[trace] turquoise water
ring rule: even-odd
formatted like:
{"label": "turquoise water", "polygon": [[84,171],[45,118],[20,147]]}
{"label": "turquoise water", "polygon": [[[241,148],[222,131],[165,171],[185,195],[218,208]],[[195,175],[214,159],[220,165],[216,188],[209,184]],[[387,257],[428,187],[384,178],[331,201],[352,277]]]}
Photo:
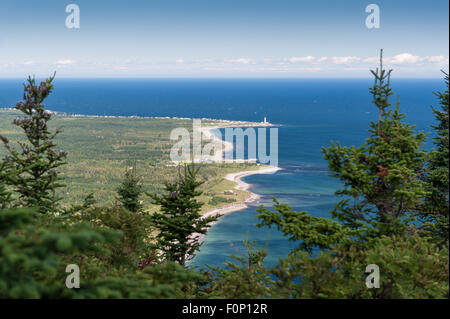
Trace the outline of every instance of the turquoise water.
{"label": "turquoise water", "polygon": [[[201,267],[208,264],[217,266],[230,259],[231,254],[245,254],[242,242],[247,239],[257,242],[260,247],[268,247],[267,265],[273,264],[295,246],[274,229],[256,227],[255,209],[261,204],[270,208],[272,196],[298,210],[304,210],[315,216],[328,217],[330,210],[338,200],[333,194],[340,183],[327,175],[327,165],[320,152],[321,146],[328,146],[331,140],[339,141],[344,145],[361,145],[367,136],[367,130],[371,120],[376,120],[377,114],[367,89],[373,84],[371,79],[274,80],[230,79],[224,80],[178,79],[102,79],[91,80],[83,79],[60,79],[55,82],[55,92],[48,100],[48,108],[52,110],[79,114],[202,117],[235,120],[261,121],[265,116],[271,122],[280,124],[279,131],[279,165],[284,169],[274,174],[250,175],[243,180],[253,185],[251,190],[262,195],[261,201],[244,210],[225,216],[211,228],[201,249],[190,264]],[[393,79],[392,84],[394,92],[400,95],[401,110],[408,114],[406,121],[417,125],[417,129],[430,131],[429,126],[433,121],[430,105],[437,105],[437,99],[431,92],[444,89],[443,81],[439,79]],[[21,97],[21,80],[0,80],[0,107],[10,107]]]}
{"label": "turquoise water", "polygon": [[339,199],[333,193],[341,186],[339,181],[328,176],[327,162],[323,160],[320,151],[322,146],[329,145],[330,137],[336,136],[344,144],[351,144],[360,143],[365,137],[356,129],[348,128],[346,133],[334,125],[319,125],[313,126],[293,125],[279,126],[279,139],[280,165],[282,170],[272,174],[261,174],[244,177],[244,181],[253,185],[250,190],[261,195],[261,199],[253,203],[246,209],[224,216],[209,231],[205,241],[200,251],[191,262],[191,265],[201,267],[206,264],[214,266],[218,266],[231,259],[232,254],[245,256],[246,250],[243,241],[248,240],[256,242],[259,247],[267,248],[268,252],[266,262],[268,266],[276,264],[278,258],[286,256],[298,243],[288,241],[280,232],[273,228],[257,228],[256,209],[261,205],[268,207],[272,206],[272,198],[276,197],[279,202],[289,204],[295,211],[306,211],[314,216],[323,217],[330,217],[329,212]]}

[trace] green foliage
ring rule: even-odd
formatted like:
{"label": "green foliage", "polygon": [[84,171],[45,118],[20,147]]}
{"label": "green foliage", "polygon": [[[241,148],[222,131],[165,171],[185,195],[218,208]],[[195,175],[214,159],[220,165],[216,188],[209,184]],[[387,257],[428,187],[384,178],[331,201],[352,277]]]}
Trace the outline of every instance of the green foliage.
{"label": "green foliage", "polygon": [[[276,277],[271,294],[282,298],[448,298],[448,236],[443,247],[436,246],[435,241],[415,233],[416,226],[410,223],[416,213],[423,208],[423,199],[428,193],[423,179],[426,154],[421,148],[426,136],[422,133],[415,133],[412,125],[402,123],[404,115],[399,113],[399,102],[394,110],[389,110],[389,98],[392,94],[389,84],[390,72],[385,71],[380,62],[380,69],[372,72],[376,78],[372,90],[373,100],[379,111],[379,121],[370,124],[370,136],[361,147],[343,147],[337,143],[322,151],[334,176],[343,182],[345,188],[335,193],[346,198],[339,202],[331,213],[337,222],[330,219],[313,217],[304,212],[294,212],[292,208],[275,200],[274,212],[262,207],[258,210],[259,226],[274,226],[291,240],[300,241],[299,247],[290,252],[287,258],[280,260],[279,264],[267,272]],[[380,266],[381,284],[380,289],[368,289],[365,285],[365,269],[370,263]],[[448,180],[445,176],[445,167],[448,175],[448,159],[441,154],[438,165],[440,170],[435,176],[441,178],[440,199],[446,198],[448,206]],[[448,111],[447,107],[447,127],[445,114],[439,112],[443,128],[439,139],[442,153],[448,152],[448,127]]]}
{"label": "green foliage", "polygon": [[203,182],[197,180],[199,169],[193,165],[185,165],[179,173],[178,180],[165,183],[165,194],[159,195],[153,194],[149,194],[156,205],[161,205],[161,212],[152,215],[152,220],[158,232],[156,238],[157,246],[162,252],[163,256],[166,260],[178,262],[180,265],[184,265],[187,260],[193,257],[194,253],[199,249],[200,245],[199,240],[201,234],[206,234],[208,228],[210,223],[217,220],[218,216],[202,218],[200,211],[202,204],[195,199],[203,193],[197,189]]}
{"label": "green foliage", "polygon": [[[430,241],[426,238],[415,235],[413,236],[395,236],[389,237],[383,236],[375,240],[363,250],[353,247],[337,247],[330,251],[324,252],[312,257],[303,252],[291,254],[270,271],[277,279],[275,288],[280,297],[309,298],[378,298],[382,299],[411,298],[448,298],[449,285],[448,249],[439,249]],[[380,272],[380,288],[368,289],[365,284],[365,269],[368,264],[375,264],[379,266]]]}
{"label": "green foliage", "polygon": [[[57,154],[54,150],[53,138],[59,133],[51,134],[47,124],[51,117],[50,113],[44,110],[42,102],[52,90],[51,78],[37,86],[31,77],[25,89],[24,102],[17,103],[16,107],[29,117],[22,119],[17,119],[14,123],[25,131],[26,142],[18,142],[22,150],[21,154],[11,147],[7,138],[0,137],[9,154],[4,161],[0,162],[0,198],[2,205],[9,204],[11,195],[8,190],[12,185],[20,195],[21,205],[35,208],[0,209],[0,298],[156,298],[193,297],[196,290],[196,283],[202,276],[172,262],[158,263],[149,244],[150,227],[148,216],[119,207],[107,208],[95,207],[93,195],[88,195],[82,204],[56,211],[56,202],[55,189],[61,186],[55,169],[64,163],[65,152]],[[65,267],[69,264],[79,265],[81,272],[81,289],[68,289],[65,285]],[[54,214],[36,214],[50,211]]]}
{"label": "green foliage", "polygon": [[340,179],[344,185],[344,189],[337,191],[336,195],[346,197],[337,204],[332,212],[332,216],[338,219],[342,224],[351,229],[360,230],[360,237],[377,237],[383,234],[389,235],[402,233],[406,231],[409,219],[421,204],[425,193],[424,183],[418,178],[423,172],[423,168],[426,158],[426,153],[421,149],[426,137],[422,132],[417,133],[413,131],[414,126],[401,122],[406,115],[399,113],[399,101],[394,111],[386,109],[389,105],[388,98],[392,93],[389,87],[390,70],[387,74],[380,64],[380,71],[372,72],[375,76],[375,83],[371,91],[374,96],[374,102],[380,112],[380,117],[378,123],[371,122],[369,131],[370,136],[361,147],[343,147],[338,143],[332,143],[328,149],[322,149],[325,158],[328,162],[332,176]]}
{"label": "green foliage", "polygon": [[208,203],[209,205],[216,206],[219,204],[228,203],[232,203],[237,201],[233,198],[228,198],[220,196],[213,196]]}
{"label": "green foliage", "polygon": [[136,169],[136,160],[132,167],[128,168],[126,172],[123,180],[121,184],[117,190],[119,202],[127,209],[132,212],[137,212],[142,210],[142,202],[140,201],[140,197],[142,194],[142,186],[140,183],[140,178],[137,174]]}
{"label": "green foliage", "polygon": [[199,284],[205,282],[205,276],[202,274],[184,267],[174,262],[166,262],[168,261],[152,265],[149,267],[144,269],[144,273],[148,274],[152,279],[152,284],[158,287],[161,292],[161,298],[186,298],[188,299],[197,297],[198,295]]}
{"label": "green foliage", "polygon": [[449,80],[448,75],[444,71],[446,87],[446,91],[436,93],[439,99],[441,110],[432,108],[438,124],[432,127],[436,130],[437,135],[434,139],[436,150],[430,151],[430,159],[426,171],[425,178],[428,192],[424,209],[420,214],[423,220],[427,222],[426,227],[430,229],[436,238],[441,242],[449,239]]}
{"label": "green foliage", "polygon": [[[449,298],[448,239],[448,75],[446,92],[438,94],[443,111],[434,110],[438,122],[436,144],[437,150],[431,152],[429,164],[423,172],[426,155],[420,148],[426,135],[413,132],[413,126],[402,123],[404,115],[399,113],[399,106],[389,111],[389,98],[392,94],[389,82],[391,71],[385,72],[380,61],[380,69],[372,72],[376,80],[370,92],[379,111],[378,123],[371,123],[369,137],[361,147],[341,147],[338,143],[322,150],[331,170],[345,185],[337,194],[345,197],[332,212],[333,219],[315,217],[303,212],[298,212],[274,199],[274,210],[258,208],[259,226],[277,227],[289,240],[299,241],[299,246],[270,270],[263,265],[267,252],[246,241],[247,256],[233,256],[236,262],[229,262],[223,267],[211,267],[207,272],[197,272],[184,266],[200,247],[199,239],[219,216],[202,218],[200,196],[203,182],[198,180],[200,169],[188,164],[182,168],[174,181],[166,181],[164,191],[149,195],[161,211],[154,214],[144,213],[139,199],[143,189],[136,171],[136,164],[126,174],[117,191],[121,207],[96,207],[93,195],[89,193],[82,204],[58,209],[56,191],[61,185],[56,169],[64,164],[65,153],[55,153],[53,140],[60,130],[52,134],[47,124],[51,117],[41,104],[52,90],[52,77],[38,86],[29,78],[23,102],[17,103],[16,108],[26,114],[27,118],[15,120],[15,124],[25,131],[26,142],[18,142],[22,152],[14,151],[6,137],[0,137],[8,152],[6,159],[0,163],[0,298],[298,298]],[[365,269],[371,263],[380,267],[380,289],[368,289],[365,284]],[[67,289],[65,267],[69,264],[80,265],[80,289]],[[409,225],[414,212],[424,220],[427,232],[416,232],[416,226]],[[209,191],[210,205],[234,201]],[[11,188],[19,194],[20,203],[14,203]],[[29,207],[25,208],[3,209],[17,204]],[[205,177],[216,175],[213,168]]]}
{"label": "green foliage", "polygon": [[22,228],[26,225],[30,223],[34,220],[34,215],[31,209],[4,209],[0,210],[1,214],[0,215],[0,233],[2,237],[4,237],[9,234],[13,230]]}
{"label": "green foliage", "polygon": [[376,71],[370,70],[374,77],[374,84],[372,88],[370,88],[370,93],[372,94],[373,98],[372,102],[375,104],[378,109],[379,113],[377,130],[377,134],[381,135],[382,130],[381,127],[381,123],[384,115],[386,115],[386,110],[391,104],[389,101],[389,97],[393,95],[392,90],[390,86],[390,77],[392,70],[387,71],[383,69],[382,58],[383,51],[381,48],[380,55],[380,68],[375,70]]}
{"label": "green foliage", "polygon": [[281,204],[274,198],[274,204],[273,211],[267,209],[262,206],[256,210],[258,211],[257,217],[260,221],[256,226],[261,227],[266,226],[271,227],[275,227],[285,235],[291,241],[301,241],[298,248],[292,252],[305,250],[312,254],[313,248],[325,249],[329,248],[348,239],[350,235],[355,234],[355,232],[349,229],[344,227],[337,222],[327,218],[314,217],[305,212],[295,212],[288,204]]}
{"label": "green foliage", "polygon": [[[416,234],[412,236],[383,236],[374,240],[363,249],[352,246],[335,246],[331,250],[319,252],[313,256],[306,252],[296,250],[290,253],[287,258],[280,259],[278,264],[272,268],[266,268],[262,262],[266,254],[266,250],[257,250],[245,243],[249,253],[246,258],[234,256],[238,263],[227,262],[225,267],[211,267],[208,283],[203,289],[208,298],[289,298],[312,299],[320,298],[349,299],[392,299],[448,298],[449,285],[448,248],[440,249],[431,241]],[[378,264],[380,272],[380,288],[370,289],[366,286],[366,267],[371,264]]]}
{"label": "green foliage", "polygon": [[120,239],[115,242],[104,242],[96,243],[92,251],[81,254],[75,254],[70,258],[81,267],[81,277],[85,280],[84,287],[90,293],[82,298],[135,298],[188,298],[195,296],[197,284],[203,277],[202,275],[187,269],[173,262],[159,262],[150,239],[150,235],[152,230],[149,216],[141,212],[132,212],[121,207],[106,208],[102,207],[91,207],[82,211],[78,211],[62,221],[64,227],[70,228],[79,223],[89,223],[93,229],[100,231],[105,229],[121,233]]}
{"label": "green foliage", "polygon": [[13,124],[19,127],[24,131],[26,138],[26,142],[19,141],[17,142],[20,147],[20,151],[13,149],[6,137],[0,137],[8,153],[6,160],[10,166],[10,174],[5,175],[8,184],[13,186],[15,191],[20,194],[19,200],[24,206],[37,207],[40,213],[44,213],[56,210],[56,204],[61,199],[56,196],[56,190],[63,186],[60,182],[61,178],[58,175],[57,170],[61,165],[65,164],[64,160],[66,156],[65,152],[55,151],[54,137],[62,131],[58,128],[53,134],[49,129],[47,123],[51,118],[51,113],[44,108],[43,102],[53,90],[52,82],[54,77],[48,79],[37,86],[34,78],[29,77],[27,85],[24,85],[24,100],[17,103],[15,108],[26,115],[24,118],[18,118],[14,120]]}
{"label": "green foliage", "polygon": [[[51,227],[39,227],[41,217],[31,209],[23,209],[0,210],[0,279],[0,298],[182,298],[193,297],[192,290],[197,280],[201,280],[203,276],[188,270],[174,263],[152,264],[140,271],[136,266],[133,271],[122,267],[118,270],[102,260],[98,262],[94,256],[100,256],[113,247],[120,247],[124,241],[121,237],[121,232],[105,227],[94,227],[83,221],[58,231],[52,230],[61,226],[57,223]],[[68,289],[65,285],[66,274],[65,270],[66,264],[78,264],[81,271],[79,289]],[[103,270],[98,273],[94,272],[95,268]]]}
{"label": "green foliage", "polygon": [[233,256],[237,263],[231,262],[226,262],[225,267],[210,267],[208,284],[204,289],[209,298],[216,298],[235,299],[242,298],[246,299],[251,298],[265,298],[272,297],[274,292],[273,290],[274,282],[270,277],[268,272],[263,263],[264,259],[267,255],[267,251],[263,249],[256,249],[255,243],[249,242],[244,242],[247,252],[247,256]]}
{"label": "green foliage", "polygon": [[23,209],[0,210],[0,252],[0,298],[38,298],[71,296],[71,291],[65,287],[64,274],[65,265],[61,263],[61,254],[83,253],[90,249],[92,244],[102,242],[116,242],[117,236],[114,232],[105,230],[98,232],[84,224],[68,232],[55,232],[35,226],[39,218],[33,210],[22,208]]}
{"label": "green foliage", "polygon": [[[180,126],[192,131],[192,120],[178,119],[111,117],[72,116],[53,112],[49,125],[50,129],[64,126],[64,134],[58,134],[54,139],[59,148],[67,152],[67,165],[60,166],[60,175],[64,177],[65,187],[57,189],[57,196],[64,197],[63,201],[59,202],[61,207],[67,208],[83,201],[87,194],[94,193],[98,204],[104,206],[113,206],[117,201],[117,189],[123,180],[124,171],[118,168],[126,167],[131,155],[136,161],[136,167],[144,193],[161,193],[164,187],[164,180],[175,180],[177,176],[177,168],[170,160],[170,150],[174,143],[170,139],[170,131]],[[213,209],[209,202],[214,195],[222,195],[224,191],[234,188],[234,183],[224,178],[225,174],[248,170],[260,169],[257,164],[249,163],[212,163],[203,166],[199,174],[199,179],[206,182],[200,188],[205,191],[199,199],[206,204],[202,208],[203,212]],[[22,130],[10,123],[20,114],[17,110],[0,109],[0,134],[6,137],[11,141],[24,141]],[[147,196],[142,196],[143,206],[146,211],[156,211],[157,207],[151,203],[151,199]],[[243,201],[247,196],[247,192],[242,190],[234,190],[234,198],[238,201]],[[224,123],[207,120],[203,120],[202,125],[219,125]],[[0,159],[7,155],[6,149],[0,146]]]}
{"label": "green foliage", "polygon": [[[344,299],[398,299],[448,298],[449,285],[448,248],[440,249],[431,241],[416,234],[412,236],[383,236],[374,240],[362,250],[354,246],[337,246],[330,250],[320,252],[313,256],[306,252],[296,250],[290,253],[287,258],[280,259],[278,264],[272,268],[266,268],[262,262],[266,254],[266,250],[249,250],[247,258],[235,257],[238,263],[229,262],[223,267],[211,267],[208,284],[202,289],[208,298],[286,298],[309,299],[323,298]],[[380,288],[370,289],[366,286],[366,267],[371,264],[378,264],[380,272]]]}
{"label": "green foliage", "polygon": [[0,161],[0,209],[4,209],[8,207],[12,200],[12,192],[7,189],[6,176],[10,173],[8,169],[8,163],[5,161]]}
{"label": "green foliage", "polygon": [[121,207],[92,207],[74,213],[68,218],[63,220],[62,224],[69,227],[80,222],[87,222],[96,229],[109,229],[119,231],[122,235],[119,244],[115,243],[105,244],[101,255],[94,255],[96,258],[104,261],[109,265],[116,268],[125,267],[136,270],[141,263],[155,260],[154,254],[150,244],[150,236],[152,228],[150,217],[143,213],[137,212],[135,213]]}

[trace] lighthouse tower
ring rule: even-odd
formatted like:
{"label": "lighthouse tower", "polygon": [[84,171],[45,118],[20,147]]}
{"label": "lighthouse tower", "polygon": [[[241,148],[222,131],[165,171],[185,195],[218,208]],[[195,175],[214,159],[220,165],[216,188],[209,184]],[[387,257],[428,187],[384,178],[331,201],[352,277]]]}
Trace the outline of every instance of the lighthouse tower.
{"label": "lighthouse tower", "polygon": [[266,124],[268,123],[266,117],[264,117],[264,119],[263,123]]}

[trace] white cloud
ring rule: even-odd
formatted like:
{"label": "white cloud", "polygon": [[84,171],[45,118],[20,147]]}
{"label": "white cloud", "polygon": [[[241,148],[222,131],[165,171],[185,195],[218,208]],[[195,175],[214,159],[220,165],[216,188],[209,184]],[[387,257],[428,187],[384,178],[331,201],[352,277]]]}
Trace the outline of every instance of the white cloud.
{"label": "white cloud", "polygon": [[[64,71],[65,75],[75,72],[75,75],[88,73],[92,69],[97,69],[99,73],[112,76],[115,72],[119,76],[126,74],[146,75],[161,74],[177,75],[195,72],[209,74],[237,74],[241,75],[257,73],[274,75],[279,74],[307,74],[325,76],[339,72],[344,72],[352,76],[367,75],[367,71],[377,66],[379,62],[379,56],[341,56],[321,55],[320,52],[316,55],[300,56],[290,55],[272,57],[268,56],[258,57],[243,56],[190,59],[183,57],[176,57],[160,61],[134,59],[103,61],[85,61],[63,56],[58,60],[32,60],[28,57],[24,57],[14,62],[0,59],[0,73],[8,75],[26,71],[29,73],[46,72],[49,67]],[[441,68],[447,69],[449,61],[448,55],[444,52],[433,55],[419,55],[405,52],[398,54],[385,55],[384,62],[387,68],[393,68],[402,72],[411,72],[424,73]]]}
{"label": "white cloud", "polygon": [[59,65],[71,65],[77,63],[73,60],[67,59],[63,60],[59,60],[54,64]]}
{"label": "white cloud", "polygon": [[251,59],[244,58],[240,58],[238,59],[234,59],[226,60],[226,62],[235,63],[246,64],[250,64],[252,62]]}
{"label": "white cloud", "polygon": [[356,71],[367,71],[367,69],[366,68],[356,67],[344,67],[343,70],[346,71],[351,71],[349,72]]}
{"label": "white cloud", "polygon": [[366,58],[362,61],[364,62],[369,63],[374,63],[379,62],[379,57],[368,57],[370,58]]}
{"label": "white cloud", "polygon": [[304,71],[319,71],[322,69],[319,67],[306,67],[308,68],[303,68]]}
{"label": "white cloud", "polygon": [[416,56],[412,54],[408,53],[401,53],[403,54],[398,54],[393,57],[385,59],[387,63],[396,64],[414,64],[423,60],[424,59],[419,56]]}
{"label": "white cloud", "polygon": [[128,71],[129,69],[129,67],[125,66],[115,66],[114,69],[118,71]]}
{"label": "white cloud", "polygon": [[305,57],[293,57],[289,58],[289,62],[293,63],[302,62],[314,62],[316,58],[312,56],[307,56]]}
{"label": "white cloud", "polygon": [[330,58],[332,59],[332,63],[337,64],[346,64],[358,62],[360,61],[360,58],[355,56],[335,57],[337,56]]}
{"label": "white cloud", "polygon": [[448,64],[448,57],[447,59],[443,56],[429,56],[425,57],[426,60],[433,63],[442,63],[447,62]]}
{"label": "white cloud", "polygon": [[[382,60],[386,63],[391,64],[398,64],[396,65],[405,64],[416,64],[420,62],[439,63],[448,63],[448,58],[441,56],[427,56],[423,57],[411,54],[412,53],[402,53],[396,55],[392,57],[386,57]],[[370,57],[364,59],[363,62],[370,63],[379,63],[379,57]]]}

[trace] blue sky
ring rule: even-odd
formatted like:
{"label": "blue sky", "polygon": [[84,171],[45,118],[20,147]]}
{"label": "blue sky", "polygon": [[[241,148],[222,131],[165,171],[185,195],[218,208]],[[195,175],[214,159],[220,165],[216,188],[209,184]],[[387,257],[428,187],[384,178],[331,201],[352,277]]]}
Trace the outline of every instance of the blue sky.
{"label": "blue sky", "polygon": [[[117,0],[0,0],[0,77],[23,77],[27,75],[46,76],[56,69],[59,77],[370,77],[368,69],[376,66],[376,57],[380,48],[384,49],[387,64],[394,68],[396,77],[440,77],[440,69],[448,70],[449,44],[448,40],[449,4],[447,0],[420,1],[390,0],[386,1],[360,0],[335,1],[329,0],[302,1],[298,0]],[[380,29],[368,29],[365,24],[367,14],[364,9],[370,2],[380,6]],[[67,4],[76,3],[80,9],[80,29],[68,29],[65,25]]]}

